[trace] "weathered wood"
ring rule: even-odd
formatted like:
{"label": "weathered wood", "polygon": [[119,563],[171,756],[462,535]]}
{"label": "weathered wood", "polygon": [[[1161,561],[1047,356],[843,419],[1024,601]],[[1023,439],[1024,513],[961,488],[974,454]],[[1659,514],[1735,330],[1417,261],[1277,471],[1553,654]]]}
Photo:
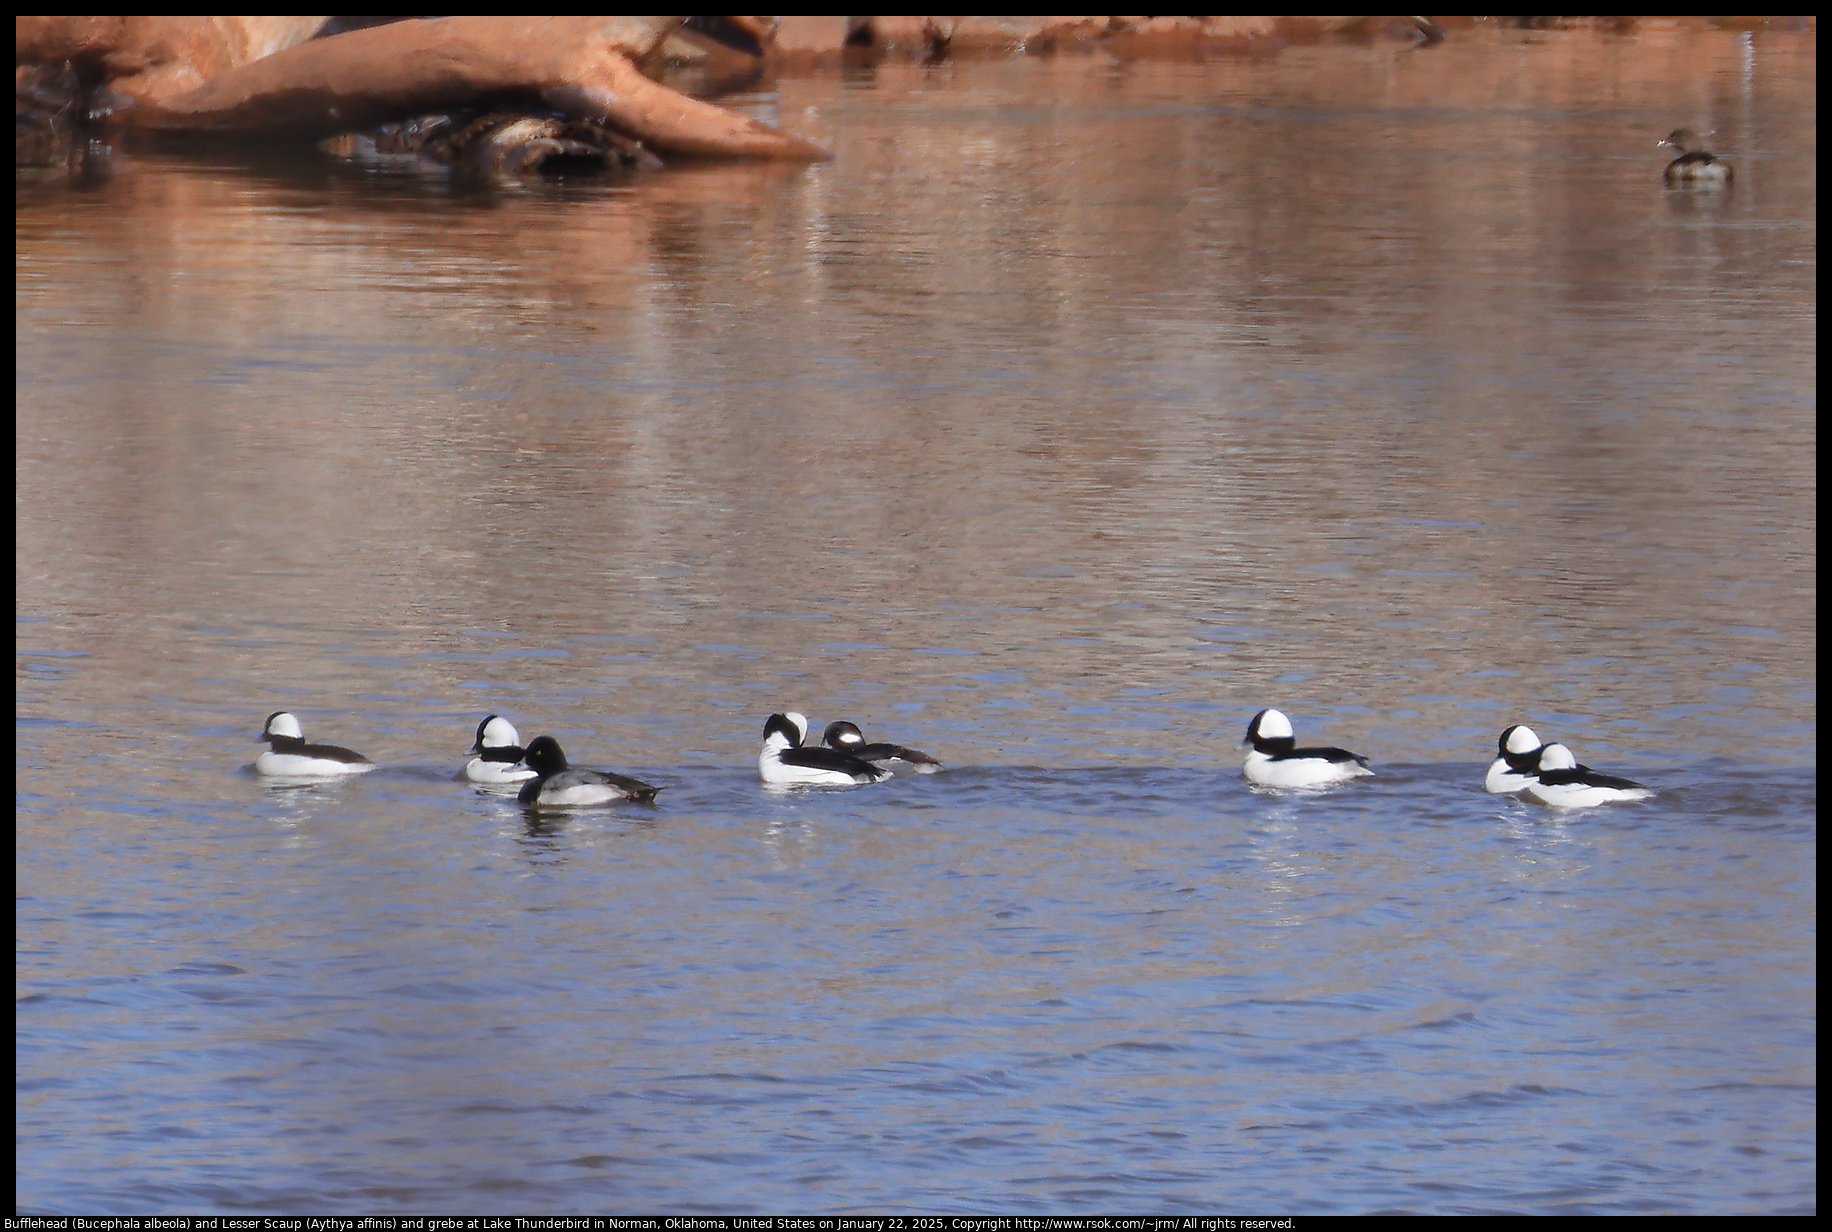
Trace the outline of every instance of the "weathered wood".
{"label": "weathered wood", "polygon": [[16,65],[50,65],[69,60],[103,81],[116,94],[131,101],[163,99],[195,89],[227,71],[311,39],[330,18],[323,16],[16,16]]}
{"label": "weathered wood", "polygon": [[[828,155],[810,143],[709,103],[690,98],[644,77],[634,65],[685,19],[677,17],[476,17],[402,21],[302,43],[233,66],[192,89],[123,91],[121,80],[105,74],[108,87],[128,102],[104,118],[118,125],[165,130],[276,134],[311,140],[431,112],[514,102],[545,105],[583,119],[601,121],[664,153],[704,156],[821,160]],[[121,18],[53,19],[32,30],[20,26],[19,54],[51,59],[118,56],[126,38]]]}

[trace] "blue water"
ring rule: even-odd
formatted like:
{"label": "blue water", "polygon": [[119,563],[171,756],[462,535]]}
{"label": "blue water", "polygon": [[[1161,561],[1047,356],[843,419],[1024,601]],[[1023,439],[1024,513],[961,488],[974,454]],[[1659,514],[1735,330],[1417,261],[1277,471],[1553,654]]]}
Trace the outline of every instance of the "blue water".
{"label": "blue water", "polygon": [[[21,177],[17,218],[17,1192],[24,1212],[1807,1213],[1816,1208],[1816,398],[1812,37],[1660,27],[1635,39],[1577,31],[1461,35],[1426,54],[1390,46],[1294,48],[1272,61],[1112,66],[1064,58],[785,79],[763,104],[838,152],[819,168],[681,167],[625,185],[561,184],[477,195],[316,161],[128,155],[85,185]],[[486,712],[561,739],[573,760],[666,786],[657,805],[537,817],[455,778]],[[763,717],[790,707],[935,753],[949,772],[852,791],[770,794],[755,779]],[[1498,732],[1517,721],[1659,791],[1654,800],[1565,815],[1479,790]],[[1369,755],[1378,776],[1320,796],[1260,795],[1241,782],[1239,738],[1263,705],[1290,713],[1300,738]],[[282,708],[381,767],[347,783],[277,791],[250,773],[263,716]],[[1667,193],[1654,140],[1708,118],[1739,173],[1731,194]]]}
{"label": "blue water", "polygon": [[19,1030],[21,1202],[31,1209],[526,1211],[1242,1210],[1645,1213],[1810,1209],[1813,1203],[1814,776],[1717,762],[1665,769],[1657,801],[1586,814],[1559,814],[1479,791],[1468,767],[1405,764],[1323,798],[1256,795],[1227,770],[1057,770],[985,765],[859,790],[768,796],[745,769],[637,766],[666,789],[661,805],[541,818],[445,778],[450,767],[396,766],[339,786],[280,792],[224,769],[207,803],[109,793],[89,806],[27,793],[20,810],[27,836],[55,826],[62,852],[21,863]]}

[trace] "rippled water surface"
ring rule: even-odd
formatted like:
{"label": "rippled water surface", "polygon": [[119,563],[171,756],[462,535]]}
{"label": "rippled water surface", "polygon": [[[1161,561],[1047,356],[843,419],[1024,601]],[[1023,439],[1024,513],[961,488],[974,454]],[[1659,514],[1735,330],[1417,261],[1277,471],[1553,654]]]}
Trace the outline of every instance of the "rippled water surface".
{"label": "rippled water surface", "polygon": [[[1811,35],[1475,33],[1423,54],[1386,46],[1295,48],[1270,61],[1161,65],[1062,60],[848,70],[738,100],[837,151],[818,168],[680,167],[622,185],[560,184],[486,195],[302,161],[131,155],[95,184],[20,179],[17,220],[18,1206],[31,1212],[1807,1212],[1815,1208],[1814,52]],[[658,805],[539,816],[453,779],[487,711],[560,738],[575,759],[666,785]],[[852,792],[766,794],[753,767],[763,716],[789,706],[933,751],[951,771]],[[1479,790],[1498,730],[1516,721],[1661,790],[1652,802],[1564,815]],[[1255,794],[1239,780],[1238,739],[1261,705],[1372,758],[1379,777],[1321,797]],[[281,707],[383,767],[342,785],[276,791],[250,773],[262,716]],[[1654,140],[1680,122],[1706,129],[1739,170],[1729,193],[1667,193]]]}

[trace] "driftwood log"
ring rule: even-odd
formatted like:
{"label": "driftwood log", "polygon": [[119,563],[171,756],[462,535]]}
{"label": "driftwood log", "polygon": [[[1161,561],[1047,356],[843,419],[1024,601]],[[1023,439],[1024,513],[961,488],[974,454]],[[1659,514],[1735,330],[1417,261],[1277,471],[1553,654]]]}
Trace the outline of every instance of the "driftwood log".
{"label": "driftwood log", "polygon": [[[693,156],[820,160],[828,155],[809,142],[653,82],[636,67],[684,18],[475,16],[403,21],[283,46],[269,54],[254,54],[268,44],[219,32],[212,43],[210,19],[176,19],[196,41],[192,71],[201,78],[209,67],[228,65],[198,85],[176,66],[182,54],[157,62],[142,49],[176,44],[177,37],[149,35],[145,18],[19,19],[16,59],[23,64],[66,60],[100,67],[106,92],[97,119],[121,127],[173,131],[281,135],[310,140],[373,127],[405,117],[468,107],[515,105],[544,107],[625,132],[658,152]],[[293,20],[316,31],[324,19]]]}
{"label": "driftwood log", "polygon": [[[1426,46],[1443,40],[1444,32],[1426,17],[1226,17],[1044,16],[1030,17],[751,17],[479,16],[394,20],[309,17],[16,17],[16,45],[21,113],[42,112],[52,133],[87,124],[121,128],[338,140],[396,125],[392,140],[444,114],[459,132],[475,132],[475,119],[522,114],[545,125],[525,153],[565,156],[571,145],[618,133],[662,154],[794,160],[822,160],[826,152],[802,139],[661,85],[640,71],[667,61],[672,49],[705,35],[779,70],[835,62],[842,56],[937,58],[1085,52],[1124,60],[1276,55],[1282,46],[1327,38],[1398,39]],[[46,102],[73,72],[81,104]],[[489,130],[496,147],[523,130],[505,121]],[[387,23],[349,30],[343,23],[368,20]],[[523,165],[518,154],[488,164]]]}

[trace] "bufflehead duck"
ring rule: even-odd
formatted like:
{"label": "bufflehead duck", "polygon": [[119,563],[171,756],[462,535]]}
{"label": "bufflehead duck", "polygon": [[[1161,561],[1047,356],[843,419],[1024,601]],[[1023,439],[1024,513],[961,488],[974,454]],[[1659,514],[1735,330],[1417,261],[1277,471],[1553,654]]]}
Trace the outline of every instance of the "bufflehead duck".
{"label": "bufflehead duck", "polygon": [[1509,793],[1521,791],[1535,781],[1544,747],[1535,733],[1525,725],[1513,725],[1503,730],[1498,742],[1498,756],[1488,769],[1484,786],[1489,793]]}
{"label": "bufflehead duck", "polygon": [[939,760],[928,754],[891,743],[867,743],[858,727],[848,721],[835,721],[827,726],[823,735],[824,745],[894,772],[901,769],[918,774],[936,773],[945,768]]}
{"label": "bufflehead duck", "polygon": [[594,770],[570,768],[561,746],[552,736],[535,737],[525,751],[524,759],[538,777],[525,782],[517,797],[522,805],[559,807],[603,804],[625,800],[649,803],[661,789],[624,776]]}
{"label": "bufflehead duck", "polygon": [[495,784],[518,783],[534,777],[537,772],[523,761],[524,750],[519,743],[519,735],[513,724],[493,713],[478,724],[476,739],[471,752],[476,755],[465,766],[465,777],[474,782]]}
{"label": "bufflehead duck", "polygon": [[260,774],[273,777],[337,777],[365,773],[375,768],[375,764],[362,755],[346,748],[305,742],[298,720],[290,712],[275,712],[266,719],[263,732],[255,739],[268,742],[271,747],[257,758],[255,769]]}
{"label": "bufflehead duck", "polygon": [[847,785],[875,783],[891,777],[891,770],[836,749],[803,746],[808,726],[806,718],[797,712],[773,713],[766,722],[758,764],[760,778],[768,785]]}
{"label": "bufflehead duck", "polygon": [[1524,789],[1524,796],[1539,803],[1560,808],[1587,808],[1611,802],[1647,799],[1656,794],[1653,790],[1630,780],[1599,773],[1579,764],[1566,745],[1552,743],[1541,749],[1539,768],[1535,781]]}
{"label": "bufflehead duck", "polygon": [[1245,759],[1243,774],[1251,783],[1280,788],[1296,788],[1322,786],[1373,774],[1364,757],[1344,749],[1332,747],[1297,748],[1289,720],[1277,709],[1265,709],[1256,714],[1250,723],[1244,743],[1253,746]]}
{"label": "bufflehead duck", "polygon": [[1706,151],[1697,133],[1687,128],[1678,128],[1657,145],[1680,150],[1680,155],[1667,165],[1663,173],[1664,182],[1670,186],[1682,184],[1729,183],[1733,177],[1733,169],[1729,163]]}

